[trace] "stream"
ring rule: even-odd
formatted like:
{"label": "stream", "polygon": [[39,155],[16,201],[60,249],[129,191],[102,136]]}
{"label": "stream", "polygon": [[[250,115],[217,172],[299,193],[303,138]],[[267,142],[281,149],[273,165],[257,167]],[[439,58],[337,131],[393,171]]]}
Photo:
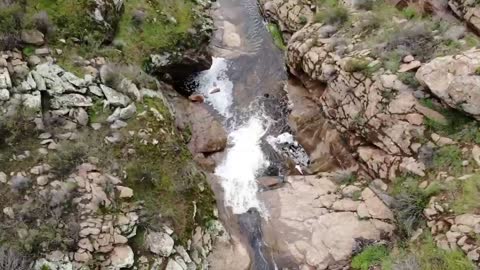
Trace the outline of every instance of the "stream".
{"label": "stream", "polygon": [[273,177],[281,182],[284,176],[290,173],[291,165],[306,166],[308,162],[307,156],[289,134],[287,100],[283,88],[287,78],[282,51],[276,47],[261,15],[256,0],[218,0],[214,15],[216,30],[211,42],[213,57],[213,63],[210,69],[201,73],[195,78],[196,92],[204,96],[206,104],[223,124],[229,135],[227,148],[223,159],[215,168],[215,175],[219,177],[223,195],[223,204],[230,214],[234,216],[241,235],[249,246],[253,269],[263,270],[278,269],[268,248],[263,240],[262,223],[268,219],[268,211],[257,197],[261,190],[258,179],[266,176]]}

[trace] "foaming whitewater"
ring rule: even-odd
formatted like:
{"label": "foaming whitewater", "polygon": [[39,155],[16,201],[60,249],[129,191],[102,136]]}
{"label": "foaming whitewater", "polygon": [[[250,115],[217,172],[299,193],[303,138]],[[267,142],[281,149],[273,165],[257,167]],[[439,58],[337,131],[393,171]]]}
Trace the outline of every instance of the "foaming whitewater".
{"label": "foaming whitewater", "polygon": [[[201,93],[205,97],[205,101],[209,104],[220,114],[226,118],[228,118],[232,116],[230,109],[233,102],[232,89],[233,91],[233,84],[228,77],[226,73],[230,64],[227,59],[213,57],[211,68],[199,74],[197,78],[198,87],[197,91]],[[220,90],[218,92],[214,93],[211,92],[216,89]]]}
{"label": "foaming whitewater", "polygon": [[266,158],[260,146],[261,140],[268,128],[268,122],[260,116],[252,116],[248,121],[237,129],[233,130],[229,135],[229,141],[233,146],[227,150],[226,159],[215,169],[215,174],[223,178],[222,184],[225,194],[225,205],[231,207],[234,214],[241,214],[245,213],[251,208],[261,209],[262,208],[257,197],[258,187],[256,179],[259,172],[269,166],[269,162]]}

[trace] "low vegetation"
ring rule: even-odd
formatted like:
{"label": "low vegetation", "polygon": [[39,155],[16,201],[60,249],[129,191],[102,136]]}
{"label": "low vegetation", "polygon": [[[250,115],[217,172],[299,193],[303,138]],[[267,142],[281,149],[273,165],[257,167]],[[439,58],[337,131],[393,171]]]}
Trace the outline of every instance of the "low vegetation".
{"label": "low vegetation", "polygon": [[351,266],[354,270],[368,270],[372,269],[372,267],[376,266],[380,266],[384,260],[388,258],[389,254],[388,250],[385,246],[381,245],[376,245],[374,246],[370,246],[366,248],[360,253],[354,257],[352,261]]}
{"label": "low vegetation", "polygon": [[349,19],[350,14],[347,8],[346,8],[340,3],[336,0],[317,0],[317,13],[315,16],[315,22],[321,22],[326,24],[335,25],[342,25],[346,23]]}
{"label": "low vegetation", "polygon": [[269,23],[267,26],[268,29],[272,36],[274,42],[276,46],[282,50],[285,50],[286,48],[282,35],[282,34],[278,26],[279,25],[277,25],[273,23]]}
{"label": "low vegetation", "polygon": [[433,184],[426,189],[419,188],[419,178],[417,177],[407,175],[394,180],[395,185],[393,187],[391,192],[395,199],[395,204],[393,208],[399,232],[401,236],[406,238],[410,237],[417,228],[424,222],[423,211],[428,204],[431,196],[435,195],[441,191],[441,186]]}
{"label": "low vegetation", "polygon": [[401,269],[410,270],[416,269],[429,270],[455,270],[460,269],[471,270],[476,269],[472,262],[465,256],[463,252],[459,250],[453,251],[448,251],[438,248],[434,242],[431,235],[425,233],[416,241],[404,244],[402,247],[389,250],[384,246],[370,246],[354,257],[351,265],[353,269],[358,270],[380,269],[385,270],[397,270]]}

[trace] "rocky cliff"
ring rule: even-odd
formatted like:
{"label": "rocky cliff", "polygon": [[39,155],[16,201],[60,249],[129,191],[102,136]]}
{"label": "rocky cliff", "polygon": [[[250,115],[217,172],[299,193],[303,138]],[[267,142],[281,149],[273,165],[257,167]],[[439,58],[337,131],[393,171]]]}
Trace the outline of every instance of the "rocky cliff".
{"label": "rocky cliff", "polygon": [[[478,134],[476,90],[478,86],[478,40],[475,23],[476,1],[370,1],[336,1],[275,0],[260,1],[267,20],[278,25],[287,44],[285,53],[286,65],[294,78],[285,89],[292,101],[291,124],[299,141],[307,150],[318,148],[323,152],[308,151],[312,161],[309,171],[320,176],[290,179],[291,186],[267,193],[265,200],[272,204],[276,200],[283,202],[274,206],[273,218],[277,222],[272,230],[277,236],[274,245],[278,245],[286,261],[303,265],[304,269],[335,269],[350,264],[355,269],[370,269],[375,266],[384,269],[400,269],[398,265],[411,264],[421,269],[432,267],[432,254],[444,254],[443,269],[475,269],[479,258],[476,225],[478,206],[468,201],[479,192],[475,185],[477,177]],[[374,216],[375,210],[369,209],[367,191],[378,201],[378,206],[391,208],[392,216]],[[398,255],[397,238],[410,239],[412,243],[401,249],[402,256]],[[381,251],[385,253],[382,258],[364,262],[369,254]],[[357,219],[377,224],[363,231]],[[389,225],[378,228],[379,219]],[[311,200],[305,199],[310,192],[316,193]],[[347,214],[357,218],[348,222]],[[381,239],[389,242],[387,250]],[[356,196],[347,194],[355,189]],[[472,263],[462,258],[464,253]],[[375,235],[377,229],[383,232]]]}
{"label": "rocky cliff", "polygon": [[[0,135],[0,228],[0,269],[7,269],[205,269],[209,268],[208,256],[217,242],[228,248],[229,237],[219,221],[214,197],[206,180],[206,175],[194,162],[195,156],[222,150],[226,143],[226,135],[221,125],[212,120],[204,125],[198,122],[199,118],[212,117],[204,108],[178,95],[170,84],[189,75],[175,73],[179,66],[190,65],[195,70],[208,66],[205,55],[211,28],[210,2],[179,1],[165,6],[164,1],[63,1],[52,5],[50,1],[4,1],[0,3]],[[168,82],[161,82],[150,74],[154,74]]]}

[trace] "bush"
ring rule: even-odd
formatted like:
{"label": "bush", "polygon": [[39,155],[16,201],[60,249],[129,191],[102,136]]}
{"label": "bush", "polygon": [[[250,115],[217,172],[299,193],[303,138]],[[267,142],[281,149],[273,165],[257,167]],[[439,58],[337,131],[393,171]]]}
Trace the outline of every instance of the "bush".
{"label": "bush", "polygon": [[16,252],[12,249],[8,248],[2,246],[1,248],[0,246],[0,269],[5,270],[30,270],[31,268],[31,264],[32,264],[27,258]]}
{"label": "bush", "polygon": [[439,148],[434,155],[433,163],[436,168],[449,169],[458,172],[462,167],[462,151],[458,146],[454,145],[450,145]]}
{"label": "bush", "polygon": [[40,12],[34,15],[33,20],[38,31],[42,32],[45,36],[50,36],[54,33],[55,27],[51,21],[46,11],[40,11]]}
{"label": "bush", "polygon": [[437,185],[432,185],[428,188],[424,190],[418,187],[418,179],[408,176],[395,179],[395,186],[393,190],[395,201],[393,209],[401,237],[410,237],[412,234],[423,221],[423,211],[428,204],[431,197],[439,192],[441,187]]}
{"label": "bush", "polygon": [[0,50],[10,50],[15,48],[19,45],[20,41],[20,32],[22,28],[23,22],[23,11],[22,7],[19,3],[11,1],[4,1],[0,3]]}
{"label": "bush", "polygon": [[65,177],[69,175],[77,166],[82,164],[86,160],[88,156],[88,146],[82,143],[75,143],[67,142],[59,146],[58,151],[53,154],[50,158],[48,163],[52,166],[52,172],[61,177]]}
{"label": "bush", "polygon": [[480,209],[480,200],[477,198],[480,198],[480,175],[477,174],[464,181],[458,181],[453,195],[453,201],[451,204],[452,210],[457,214],[462,214],[476,212]]}
{"label": "bush", "polygon": [[435,51],[435,47],[439,44],[434,38],[432,33],[432,29],[425,23],[417,22],[413,22],[393,33],[389,37],[386,44],[385,49],[386,53],[396,51],[405,54],[401,56],[403,56],[407,54],[411,54],[422,60],[430,59]]}
{"label": "bush", "polygon": [[419,87],[420,85],[420,84],[416,78],[414,72],[406,72],[404,73],[400,73],[398,74],[398,78],[405,84],[415,89]]}
{"label": "bush", "polygon": [[389,253],[386,247],[382,245],[377,245],[375,246],[370,246],[365,249],[360,253],[353,258],[351,265],[353,269],[360,270],[368,270],[373,268],[371,267],[381,264],[383,260],[389,257]]}
{"label": "bush", "polygon": [[455,270],[459,269],[466,270],[472,270],[476,268],[468,258],[464,255],[462,251],[458,250],[452,251],[446,251],[437,247],[430,235],[427,235],[422,242],[420,247],[414,250],[421,265],[421,269],[426,270]]}
{"label": "bush", "polygon": [[347,61],[344,67],[345,71],[353,73],[356,72],[365,72],[368,70],[369,66],[369,61],[365,59],[354,58]]}
{"label": "bush", "polygon": [[349,19],[349,12],[347,8],[340,4],[336,1],[327,0],[320,4],[322,7],[318,9],[315,18],[315,22],[320,22],[331,25],[342,25],[346,23]]}

